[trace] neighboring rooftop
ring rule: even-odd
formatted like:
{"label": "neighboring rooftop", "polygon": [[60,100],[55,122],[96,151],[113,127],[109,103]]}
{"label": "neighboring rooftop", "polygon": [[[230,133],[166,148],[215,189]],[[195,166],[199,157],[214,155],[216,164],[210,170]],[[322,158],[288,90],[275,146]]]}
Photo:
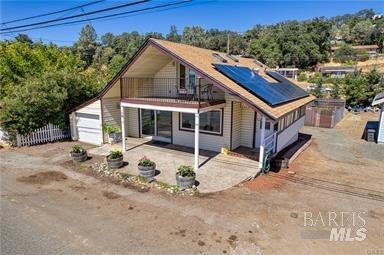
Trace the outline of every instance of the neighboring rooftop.
{"label": "neighboring rooftop", "polygon": [[[354,49],[376,49],[380,48],[376,45],[358,45],[354,46],[350,46]],[[330,48],[332,49],[330,50],[336,50],[342,47],[340,46],[335,46]]]}
{"label": "neighboring rooftop", "polygon": [[374,99],[372,103],[372,106],[383,104],[384,104],[384,92],[380,92],[382,93],[377,94]]}

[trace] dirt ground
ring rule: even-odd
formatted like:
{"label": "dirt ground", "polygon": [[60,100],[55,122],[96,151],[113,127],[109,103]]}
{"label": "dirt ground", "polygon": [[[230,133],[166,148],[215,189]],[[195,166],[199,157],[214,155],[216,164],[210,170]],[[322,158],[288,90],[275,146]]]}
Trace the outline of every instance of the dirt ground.
{"label": "dirt ground", "polygon": [[[71,170],[68,153],[73,143],[64,142],[18,149],[0,149],[1,165],[1,201],[2,207],[1,228],[2,254],[37,254],[54,254],[58,253],[67,254],[384,254],[384,173],[383,169],[384,146],[360,140],[365,120],[376,120],[378,116],[369,113],[359,116],[349,115],[334,129],[304,128],[303,132],[313,134],[312,145],[300,156],[289,170],[297,174],[289,175],[286,170],[259,177],[252,181],[225,191],[196,197],[171,195],[151,190],[145,193],[103,182]],[[304,212],[310,212],[314,215],[329,212],[362,212],[368,237],[362,241],[329,242],[329,226],[304,226]],[[34,240],[27,230],[47,235],[47,239],[28,244],[28,240]],[[47,181],[27,183],[19,180],[30,180],[32,175],[49,177]],[[64,176],[52,178],[52,172],[61,172]],[[94,157],[91,162],[102,160]]]}

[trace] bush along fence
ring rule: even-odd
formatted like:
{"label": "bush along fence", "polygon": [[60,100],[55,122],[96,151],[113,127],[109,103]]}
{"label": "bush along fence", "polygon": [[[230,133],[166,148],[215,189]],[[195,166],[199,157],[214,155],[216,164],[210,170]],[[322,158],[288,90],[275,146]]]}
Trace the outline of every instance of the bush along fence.
{"label": "bush along fence", "polygon": [[63,129],[56,125],[50,123],[45,126],[38,129],[28,134],[23,135],[19,134],[17,134],[16,139],[16,143],[18,147],[27,146],[45,143],[61,140],[67,139],[70,138],[70,134],[68,130],[69,129]]}

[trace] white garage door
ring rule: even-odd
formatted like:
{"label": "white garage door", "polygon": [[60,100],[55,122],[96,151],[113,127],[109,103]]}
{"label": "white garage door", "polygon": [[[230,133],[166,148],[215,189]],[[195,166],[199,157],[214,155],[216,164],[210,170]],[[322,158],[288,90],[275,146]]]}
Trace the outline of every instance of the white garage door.
{"label": "white garage door", "polygon": [[77,132],[78,136],[78,140],[82,142],[99,145],[102,144],[102,131],[100,121],[100,116],[95,114],[77,113],[76,114]]}

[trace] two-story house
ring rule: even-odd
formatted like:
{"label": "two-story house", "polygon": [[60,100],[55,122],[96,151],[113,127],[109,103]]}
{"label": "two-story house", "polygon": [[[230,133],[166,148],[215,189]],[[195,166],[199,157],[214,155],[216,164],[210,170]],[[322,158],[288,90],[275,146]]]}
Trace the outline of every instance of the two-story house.
{"label": "two-story house", "polygon": [[162,40],[148,39],[138,51],[121,70],[104,88],[98,96],[74,109],[70,116],[73,139],[88,143],[100,145],[108,141],[107,137],[103,130],[103,122],[119,125],[122,131],[122,148],[126,150],[126,140],[131,137],[155,140],[194,148],[195,168],[199,166],[198,157],[200,149],[219,151],[224,147],[233,150],[242,147],[257,151],[261,160],[266,152],[276,153],[297,140],[299,130],[304,124],[305,106],[315,98],[276,72],[263,69],[251,58],[228,55],[210,50]]}

